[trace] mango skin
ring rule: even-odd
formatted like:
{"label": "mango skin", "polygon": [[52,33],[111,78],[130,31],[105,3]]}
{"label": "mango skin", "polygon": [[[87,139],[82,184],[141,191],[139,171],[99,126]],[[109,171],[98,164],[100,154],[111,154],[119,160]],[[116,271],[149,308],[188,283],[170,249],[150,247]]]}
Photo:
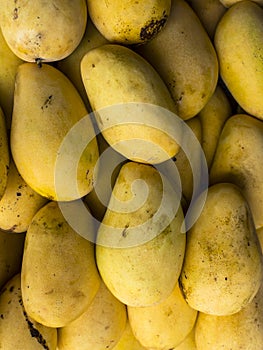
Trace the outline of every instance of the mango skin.
{"label": "mango skin", "polygon": [[125,44],[123,45],[138,44],[142,44],[150,40],[158,34],[165,25],[170,12],[171,4],[171,0],[150,0],[138,1],[132,0],[124,2],[121,0],[109,0],[105,1],[87,0],[88,10],[91,19],[97,28],[106,39],[111,42]]}
{"label": "mango skin", "polygon": [[227,87],[234,98],[246,113],[250,114],[260,119],[263,119],[263,102],[262,98],[263,80],[263,62],[262,57],[263,35],[263,10],[259,5],[252,1],[243,1],[237,3],[230,7],[221,19],[216,30],[214,40],[214,44],[218,57],[220,70],[220,74]]}
{"label": "mango skin", "polygon": [[[84,103],[75,87],[65,75],[53,66],[44,63],[40,69],[35,63],[25,63],[20,65],[17,74],[10,138],[11,152],[18,171],[27,184],[36,192],[42,196],[53,200],[68,201],[81,198],[92,190],[95,173],[94,169],[98,158],[98,147],[93,125]],[[71,154],[70,163],[77,161],[76,177],[73,173],[74,178],[70,176],[70,181],[76,182],[76,190],[66,182],[65,172],[61,173],[61,166],[57,165],[58,159],[64,159],[65,152],[61,154],[61,146],[71,130],[84,120],[84,126],[79,130],[74,143],[70,138],[70,146]],[[90,141],[81,154],[78,153],[78,143],[85,138]],[[71,168],[66,163],[66,169]]]}
{"label": "mango skin", "polygon": [[237,114],[230,117],[226,122],[220,135],[210,171],[210,180],[211,184],[222,182],[230,182],[235,184],[240,187],[244,196],[249,204],[252,213],[255,226],[257,229],[263,226],[263,184],[262,179],[263,165],[261,160],[263,155],[263,121],[246,114]]}
{"label": "mango skin", "polygon": [[90,349],[94,350],[107,349],[113,349],[121,337],[126,326],[127,317],[126,306],[113,296],[104,283],[101,282],[100,287],[88,309],[79,317],[74,321],[58,330],[58,346],[60,350],[69,350],[76,349],[81,350]]}
{"label": "mango skin", "polygon": [[196,324],[195,331],[195,335],[197,347],[198,350],[208,350],[235,349],[258,350],[262,350],[263,338],[263,283],[258,292],[251,302],[238,312],[232,315],[226,316],[216,316],[199,313]]}
{"label": "mango skin", "polygon": [[181,124],[182,120],[177,117],[175,104],[164,82],[154,68],[144,59],[130,48],[115,44],[106,44],[88,51],[81,61],[81,74],[88,98],[99,128],[106,141],[117,151],[127,158],[134,161],[152,164],[160,163],[172,157],[178,152],[182,128]]}
{"label": "mango skin", "polygon": [[9,47],[15,55],[27,62],[34,62],[38,60],[46,62],[57,61],[64,58],[74,51],[80,42],[85,30],[87,19],[87,6],[85,0],[78,0],[73,2],[69,0],[59,0],[55,2],[49,2],[42,0],[32,3],[25,0],[20,0],[19,3],[1,0],[0,5],[2,9],[0,16],[1,27],[3,35]]}
{"label": "mango skin", "polygon": [[[228,8],[241,1],[244,1],[242,0],[220,0],[221,3],[227,8]],[[252,0],[256,3],[257,3],[261,6],[263,5],[263,1],[261,0]]]}
{"label": "mango skin", "polygon": [[180,284],[186,300],[191,307],[201,312],[213,315],[222,316],[233,314],[239,311],[251,301],[258,291],[262,280],[262,254],[249,206],[238,187],[229,183],[221,183],[209,187],[206,201],[201,214],[197,221],[187,233],[187,242],[184,262],[180,277]]}
{"label": "mango skin", "polygon": [[176,105],[178,114],[184,121],[193,117],[205,106],[215,89],[218,79],[218,62],[215,50],[209,37],[196,14],[185,0],[177,0],[172,2],[171,12],[166,25],[160,33],[149,42],[138,47],[138,52],[151,63],[167,85]]}
{"label": "mango skin", "polygon": [[[62,327],[71,322],[81,315],[87,308],[90,304],[98,291],[101,281],[99,277],[95,262],[94,249],[94,244],[76,233],[67,222],[61,212],[57,202],[49,202],[36,213],[27,231],[21,273],[21,285],[24,304],[25,309],[28,315],[40,323],[50,327]],[[93,234],[93,227],[91,226],[86,229],[91,234]]]}
{"label": "mango skin", "polygon": [[9,147],[9,141],[7,132],[7,128],[5,116],[1,107],[0,108],[0,200],[4,194],[6,188],[8,177],[8,173],[10,160]]}
{"label": "mango skin", "polygon": [[[127,305],[136,306],[147,306],[155,304],[163,300],[172,292],[180,274],[185,250],[185,234],[181,230],[184,223],[183,213],[181,207],[173,207],[179,198],[173,190],[164,190],[160,174],[152,166],[133,162],[128,162],[122,166],[115,183],[109,204],[97,233],[96,256],[97,265],[103,280],[113,295]],[[147,195],[143,183],[148,187]],[[164,196],[166,204],[161,203]],[[168,213],[172,206],[172,212]]]}
{"label": "mango skin", "polygon": [[37,193],[29,186],[25,182],[21,176],[18,172],[13,160],[12,158],[10,162],[8,174],[7,183],[3,196],[0,200],[0,229],[10,232],[22,233],[27,231],[27,229],[33,217],[39,209],[43,206],[48,202],[47,198],[41,196]]}
{"label": "mango skin", "polygon": [[[42,349],[56,350],[57,346],[57,329],[55,328],[47,327],[40,324],[30,317],[26,312],[23,303],[21,292],[21,273],[17,273],[9,279],[1,290],[0,301],[0,312],[1,316],[0,321],[0,349],[8,350],[19,349],[23,348],[29,350],[44,350]],[[15,334],[13,333],[15,328]]]}
{"label": "mango skin", "polygon": [[179,345],[190,333],[194,326],[197,315],[197,311],[191,308],[186,302],[182,294],[178,282],[171,294],[164,300],[156,305],[145,307],[135,307],[127,306],[128,316],[132,330],[135,336],[144,347],[152,349],[172,349]]}
{"label": "mango skin", "polygon": [[12,114],[15,83],[15,77],[18,66],[24,62],[14,54],[7,44],[3,36],[1,29],[0,30],[0,55],[1,59],[0,72],[0,105],[4,113],[6,120],[6,126],[8,130],[10,130]]}

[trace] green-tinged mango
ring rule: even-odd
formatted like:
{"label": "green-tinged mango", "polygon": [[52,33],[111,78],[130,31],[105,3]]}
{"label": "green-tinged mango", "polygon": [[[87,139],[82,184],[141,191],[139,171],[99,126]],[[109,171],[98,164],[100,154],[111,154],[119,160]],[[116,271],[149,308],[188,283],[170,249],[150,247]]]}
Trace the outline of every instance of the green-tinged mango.
{"label": "green-tinged mango", "polygon": [[1,27],[0,29],[0,57],[1,61],[0,70],[0,105],[4,113],[6,120],[6,128],[10,130],[13,105],[13,100],[15,84],[15,77],[17,70],[18,66],[24,62],[14,54],[7,44],[2,34]]}
{"label": "green-tinged mango", "polygon": [[214,40],[214,44],[218,57],[220,70],[220,74],[229,91],[237,102],[246,112],[260,119],[263,119],[263,101],[262,97],[263,83],[263,62],[262,57],[263,35],[263,10],[255,1],[241,1],[231,6],[223,16],[220,21],[216,29]]}
{"label": "green-tinged mango", "polygon": [[5,116],[1,107],[0,108],[0,199],[1,199],[5,191],[6,186],[7,184],[9,165],[10,161],[9,146],[9,142],[7,132],[6,121]]}
{"label": "green-tinged mango", "polygon": [[218,142],[218,140],[226,120],[232,115],[232,110],[230,102],[228,98],[222,88],[218,85],[214,93],[203,109],[198,114],[202,127],[202,148],[204,152],[206,159],[208,168],[212,167],[211,166]]}
{"label": "green-tinged mango", "polygon": [[238,312],[232,315],[224,316],[217,316],[205,314],[200,312],[196,323],[195,336],[196,340],[197,350],[218,350],[225,349],[238,350],[242,349],[247,350],[261,350],[263,342],[263,283],[258,292],[251,302]]}
{"label": "green-tinged mango", "polygon": [[21,277],[20,273],[16,273],[12,278],[10,278],[1,291],[0,298],[0,349],[7,350],[21,349],[34,350],[45,350],[43,349],[53,350],[57,350],[57,329],[55,328],[47,327],[37,322],[27,314],[24,307],[21,292]]}
{"label": "green-tinged mango", "polygon": [[178,283],[177,283],[172,293],[164,300],[156,305],[145,307],[135,307],[127,306],[128,316],[132,330],[135,336],[144,347],[151,349],[173,349],[181,343],[190,333],[194,326],[197,315],[197,311],[191,308],[186,302],[182,294]]}
{"label": "green-tinged mango", "polygon": [[[63,215],[57,202],[49,202],[36,213],[27,231],[22,266],[22,295],[25,309],[28,315],[40,323],[52,327],[63,327],[77,318],[85,311],[92,301],[96,294],[99,288],[100,280],[95,262],[94,249],[94,244],[89,240],[79,235],[68,223]],[[91,236],[94,235],[94,227],[91,225],[86,227],[87,234]],[[73,209],[71,215],[76,216],[76,212]]]}
{"label": "green-tinged mango", "polygon": [[93,125],[84,103],[76,89],[67,77],[57,69],[50,65],[44,63],[41,68],[32,63],[25,63],[19,67],[17,74],[11,130],[11,152],[18,171],[26,183],[36,192],[42,196],[53,200],[68,201],[81,198],[92,190],[94,178],[94,170],[98,157],[98,148]]}
{"label": "green-tinged mango", "polygon": [[180,277],[180,284],[186,300],[191,307],[197,310],[211,315],[222,316],[233,314],[239,311],[252,301],[259,289],[262,278],[262,255],[250,209],[247,202],[238,187],[229,183],[221,183],[209,187],[206,201],[200,216],[187,233],[187,242],[184,262]]}
{"label": "green-tinged mango", "polygon": [[61,0],[51,1],[41,0],[32,2],[25,0],[16,0],[11,2],[7,0],[0,0],[0,6],[2,9],[0,15],[0,22],[3,35],[10,49],[21,59],[28,62],[48,62],[60,60],[72,53],[76,48],[80,42],[85,31],[87,20],[87,7],[86,0],[76,0],[73,2],[70,0]]}
{"label": "green-tinged mango", "polygon": [[137,306],[149,306],[162,301],[172,292],[177,281],[180,273],[184,256],[185,245],[184,220],[183,214],[180,204],[180,197],[165,177],[152,166],[134,162],[127,162],[122,166],[114,186],[107,210],[99,227],[97,236],[96,255],[97,265],[103,280],[111,292],[126,305]]}
{"label": "green-tinged mango", "polygon": [[192,118],[203,108],[210,98],[215,90],[218,79],[218,62],[215,50],[209,37],[198,17],[185,0],[174,0],[172,3],[171,12],[166,25],[160,33],[148,43],[139,47],[138,52],[151,63],[167,85],[176,105],[179,117],[185,120]]}
{"label": "green-tinged mango", "polygon": [[48,200],[37,193],[29,186],[25,182],[21,176],[18,172],[16,166],[11,158],[9,168],[6,188],[2,198],[0,200],[0,229],[11,232],[15,232],[19,233],[26,232],[28,227],[31,222],[33,217],[40,208],[46,204]]}
{"label": "green-tinged mango", "polygon": [[20,273],[21,269],[24,245],[25,233],[14,233],[10,234],[9,232],[4,231],[0,229],[0,290],[7,281],[12,278],[15,274]]}
{"label": "green-tinged mango", "polygon": [[238,114],[230,117],[226,122],[218,140],[218,145],[214,157],[210,173],[210,180],[211,184],[222,182],[230,182],[235,184],[241,188],[242,192],[249,204],[253,217],[254,222],[257,229],[263,226],[263,184],[262,180],[263,166],[262,160],[263,154],[263,121],[245,114]]}
{"label": "green-tinged mango", "polygon": [[66,326],[59,329],[58,334],[58,344],[59,350],[91,350],[112,349],[120,339],[126,326],[127,317],[126,306],[114,297],[102,281],[100,287],[88,309],[79,317],[77,319]]}
{"label": "green-tinged mango", "polygon": [[157,35],[165,25],[170,12],[171,4],[171,0],[147,0],[141,1],[131,0],[127,1],[117,0],[109,0],[103,1],[91,0],[87,0],[88,11],[92,21],[104,37],[111,42],[127,45],[134,44],[142,44],[149,41]]}
{"label": "green-tinged mango", "polygon": [[182,120],[176,116],[175,104],[165,84],[156,71],[146,60],[129,48],[115,44],[106,44],[88,51],[81,61],[81,72],[84,85],[99,128],[109,145],[130,160],[146,163],[159,163],[172,157],[179,151],[179,145],[181,136]]}

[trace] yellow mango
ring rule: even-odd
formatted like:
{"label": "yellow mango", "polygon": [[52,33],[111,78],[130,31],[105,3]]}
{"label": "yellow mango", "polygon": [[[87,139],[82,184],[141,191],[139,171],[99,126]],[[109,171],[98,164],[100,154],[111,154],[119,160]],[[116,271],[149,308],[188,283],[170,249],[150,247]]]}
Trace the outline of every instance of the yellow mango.
{"label": "yellow mango", "polygon": [[11,130],[11,152],[18,171],[27,184],[36,192],[42,196],[53,200],[68,201],[82,197],[91,191],[93,184],[94,169],[98,158],[98,148],[93,125],[87,112],[85,105],[76,89],[64,74],[52,66],[44,63],[41,68],[32,63],[25,63],[19,67],[17,74]]}
{"label": "yellow mango", "polygon": [[252,350],[261,350],[263,342],[263,286],[262,284],[258,292],[251,302],[238,312],[232,315],[224,316],[217,316],[205,314],[200,312],[197,320],[195,334],[197,350],[217,350],[226,349],[237,350],[241,349]]}
{"label": "yellow mango", "polygon": [[[73,230],[64,217],[57,202],[49,202],[36,213],[27,231],[22,266],[22,293],[24,305],[27,314],[38,322],[47,326],[54,327],[62,327],[73,321],[83,313],[91,303],[99,288],[100,280],[95,262],[94,251],[94,244],[81,236]],[[94,234],[92,225],[86,228],[87,234],[93,235]],[[72,215],[78,214],[72,211]]]}
{"label": "yellow mango", "polygon": [[223,15],[226,11],[227,10],[220,0],[187,0],[188,3],[193,9],[199,18],[202,24],[206,30],[210,38],[213,39],[216,28],[219,21]]}
{"label": "yellow mango", "polygon": [[25,233],[14,233],[10,234],[9,232],[4,231],[0,229],[0,290],[7,281],[12,278],[15,274],[20,273],[21,269],[24,245]]}
{"label": "yellow mango", "polygon": [[192,331],[188,335],[180,344],[173,349],[174,350],[197,350],[195,339],[195,327],[193,327]]}
{"label": "yellow mango", "polygon": [[90,50],[94,48],[107,43],[107,40],[100,33],[94,25],[92,21],[88,17],[86,29],[81,41],[77,48],[68,56],[61,60],[57,61],[57,68],[63,72],[71,81],[77,89],[88,108],[90,108],[89,105],[86,92],[82,81],[80,69],[80,63],[84,55]]}
{"label": "yellow mango", "polygon": [[0,297],[0,348],[6,350],[22,349],[33,350],[44,350],[42,349],[56,350],[57,346],[57,329],[55,328],[47,327],[37,322],[26,313],[23,303],[21,292],[21,276],[19,272],[7,282],[2,290]]}
{"label": "yellow mango", "polygon": [[101,285],[92,302],[84,313],[74,321],[58,330],[58,344],[59,350],[91,350],[112,349],[119,340],[126,326],[127,315],[126,310],[126,306],[113,296],[104,283],[101,281]]}
{"label": "yellow mango", "polygon": [[178,152],[181,134],[181,120],[175,115],[176,109],[171,96],[165,84],[151,65],[138,54],[131,49],[117,44],[106,44],[89,51],[81,60],[81,73],[86,92],[99,128],[109,145],[130,160],[152,164],[159,163],[172,157]]}
{"label": "yellow mango", "polygon": [[100,154],[100,159],[98,171],[97,180],[91,192],[84,197],[84,201],[88,206],[92,214],[95,219],[101,222],[107,208],[108,202],[109,202],[113,187],[121,167],[126,160],[121,154],[117,152],[111,147],[109,145],[100,133],[97,136],[98,143]]}
{"label": "yellow mango", "polygon": [[228,118],[220,135],[217,148],[215,154],[210,173],[210,183],[226,182],[230,182],[235,184],[241,188],[242,192],[249,204],[253,217],[256,228],[257,229],[263,226],[263,184],[262,179],[263,165],[261,160],[263,155],[263,121],[257,119],[245,114],[239,114]]}
{"label": "yellow mango", "polygon": [[191,308],[186,302],[177,283],[172,293],[164,300],[156,305],[145,307],[136,307],[128,306],[128,316],[133,333],[139,342],[145,347],[151,349],[173,349],[183,341],[190,333],[194,326],[197,315],[197,311]]}
{"label": "yellow mango", "polygon": [[131,328],[130,324],[129,319],[127,319],[126,326],[119,341],[118,342],[112,349],[115,350],[148,350],[144,347],[143,347],[135,337]]}
{"label": "yellow mango", "polygon": [[165,25],[170,12],[171,4],[171,0],[153,0],[135,1],[109,0],[105,1],[87,0],[88,11],[92,21],[105,38],[111,42],[120,43],[125,45],[132,44],[141,44],[150,40],[158,34]]}
{"label": "yellow mango", "polygon": [[7,132],[6,121],[5,116],[1,107],[0,108],[0,199],[1,199],[5,191],[6,186],[7,184],[9,165],[10,161],[9,146],[9,142]]}
{"label": "yellow mango", "polygon": [[0,229],[7,231],[21,233],[26,232],[29,225],[33,217],[36,213],[48,200],[37,193],[29,186],[27,185],[18,172],[14,163],[12,159],[11,159],[9,168],[6,188],[2,198],[0,200]]}
{"label": "yellow mango", "polygon": [[210,168],[213,160],[214,154],[215,153],[218,141],[220,135],[226,120],[232,115],[232,110],[230,102],[222,88],[218,85],[214,93],[203,109],[199,112],[198,116],[201,122],[202,128],[202,148],[205,154],[206,159],[208,168]]}
{"label": "yellow mango", "polygon": [[184,262],[180,277],[180,282],[185,299],[192,308],[205,313],[220,316],[234,314],[246,306],[256,294],[261,284],[262,276],[262,260],[261,251],[251,213],[247,202],[238,187],[229,183],[220,183],[209,187],[206,201],[200,216],[187,233],[187,242]]}
{"label": "yellow mango", "polygon": [[185,120],[192,118],[203,108],[210,98],[215,90],[218,78],[218,60],[212,43],[208,35],[197,16],[185,0],[174,0],[172,3],[171,12],[166,25],[160,33],[148,43],[139,47],[138,52],[151,63],[167,85],[176,105],[179,117]]}
{"label": "yellow mango", "polygon": [[18,4],[16,0],[12,2],[6,0],[1,0],[0,3],[2,10],[0,14],[0,22],[3,35],[10,49],[21,59],[28,62],[45,62],[56,61],[64,58],[74,51],[80,42],[85,30],[87,21],[87,6],[85,0],[77,0],[73,2],[69,0],[57,0],[53,2],[43,0],[31,2],[24,0],[20,0]]}
{"label": "yellow mango", "polygon": [[14,54],[9,47],[6,42],[2,34],[1,27],[0,30],[0,55],[1,59],[0,72],[0,105],[3,111],[6,118],[6,128],[10,130],[13,105],[13,99],[15,83],[15,77],[18,67],[23,61]]}
{"label": "yellow mango", "polygon": [[181,230],[184,223],[183,213],[180,204],[180,198],[176,191],[172,188],[165,177],[152,166],[134,162],[127,162],[122,166],[115,183],[108,207],[98,230],[96,250],[96,259],[98,268],[104,282],[115,297],[127,305],[136,306],[147,306],[155,304],[166,298],[173,290],[180,273],[184,256],[185,242],[185,233]]}
{"label": "yellow mango", "polygon": [[218,57],[220,70],[220,74],[229,91],[237,102],[246,112],[260,119],[263,119],[263,102],[262,98],[263,80],[263,64],[262,57],[263,35],[263,10],[258,4],[253,1],[241,1],[231,6],[223,16],[218,25],[215,33],[214,44]]}

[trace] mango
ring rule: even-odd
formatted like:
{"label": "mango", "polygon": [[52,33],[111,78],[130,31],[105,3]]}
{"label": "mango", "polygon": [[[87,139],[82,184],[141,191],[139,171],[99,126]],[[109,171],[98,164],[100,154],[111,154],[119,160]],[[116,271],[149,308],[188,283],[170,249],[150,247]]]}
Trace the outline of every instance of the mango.
{"label": "mango", "polygon": [[170,12],[171,4],[171,0],[153,0],[135,1],[135,0],[123,2],[122,0],[109,0],[105,1],[87,0],[88,12],[93,22],[100,32],[108,41],[125,45],[136,44],[142,44],[150,40],[157,35],[165,25]]}
{"label": "mango", "polygon": [[230,117],[226,122],[218,140],[218,145],[214,157],[210,172],[210,180],[211,184],[222,182],[230,182],[235,184],[241,189],[243,194],[248,202],[252,213],[255,226],[257,229],[263,226],[263,184],[262,179],[263,165],[261,160],[263,153],[263,122],[247,114],[238,114]]}
{"label": "mango", "polygon": [[214,156],[217,147],[218,141],[224,125],[226,121],[232,114],[232,107],[230,102],[223,89],[218,85],[214,93],[203,109],[199,112],[198,116],[201,122],[202,132],[202,148],[204,152],[206,159],[208,168],[210,169]]}
{"label": "mango", "polygon": [[94,350],[107,349],[113,349],[121,337],[126,326],[127,317],[126,310],[126,306],[113,296],[104,283],[101,282],[100,287],[88,309],[79,317],[74,321],[58,330],[58,346],[60,350],[86,350],[90,349]]}
{"label": "mango", "polygon": [[127,162],[121,168],[115,183],[106,212],[98,229],[96,245],[96,260],[99,271],[104,282],[115,297],[127,305],[134,306],[149,306],[162,301],[172,292],[180,274],[184,256],[185,247],[184,218],[180,203],[180,198],[178,194],[171,186],[166,178],[152,166],[134,162]]}
{"label": "mango", "polygon": [[219,21],[223,15],[226,11],[227,10],[220,0],[187,0],[187,2],[195,12],[206,30],[210,38],[213,39],[216,28]]}
{"label": "mango", "polygon": [[47,327],[42,325],[37,322],[26,313],[23,303],[21,292],[21,273],[16,274],[10,278],[1,291],[0,298],[0,348],[7,350],[21,349],[22,348],[30,350],[44,350],[42,349],[56,350],[57,346],[57,329],[55,328]]}
{"label": "mango", "polygon": [[15,77],[18,66],[24,62],[14,54],[7,44],[3,36],[1,28],[0,29],[0,55],[1,59],[0,72],[0,106],[1,106],[6,119],[6,126],[8,130],[10,130],[13,105],[13,100],[15,84]]}
{"label": "mango", "polygon": [[239,105],[248,113],[260,119],[263,119],[263,102],[262,98],[263,80],[263,75],[262,71],[263,67],[262,56],[263,34],[263,10],[258,4],[253,1],[242,1],[235,4],[230,7],[221,19],[216,30],[214,40],[214,44],[218,57],[221,77],[230,92]]}
{"label": "mango", "polygon": [[173,98],[176,105],[179,117],[185,120],[192,118],[203,108],[210,98],[215,90],[218,79],[218,62],[215,50],[209,37],[198,17],[185,0],[176,0],[172,2],[171,12],[166,25],[158,35],[149,42],[139,47],[138,52],[153,65],[166,84]]}
{"label": "mango", "polygon": [[35,2],[29,2],[25,0],[16,1],[0,0],[0,6],[2,9],[0,16],[1,29],[4,37],[9,47],[16,56],[27,62],[47,62],[56,61],[64,58],[74,51],[80,42],[85,31],[87,20],[87,6],[85,0],[77,0],[73,2],[69,0],[59,0],[52,2],[42,0]]}
{"label": "mango", "polygon": [[197,350],[206,350],[211,349],[215,350],[224,349],[240,350],[238,349],[255,350],[261,350],[263,342],[263,286],[262,284],[258,292],[251,302],[238,312],[232,315],[226,316],[222,316],[208,315],[200,312],[196,323],[195,336],[196,340]]}
{"label": "mango", "polygon": [[[38,322],[49,327],[62,327],[68,324],[80,316],[88,307],[98,291],[100,284],[100,280],[95,262],[94,249],[94,244],[77,233],[73,229],[67,222],[63,215],[57,202],[51,201],[39,210],[33,218],[31,223],[28,228],[26,236],[21,275],[22,294],[24,306],[28,315]],[[92,224],[85,229],[90,235],[94,235]],[[77,215],[73,210],[71,215]]]}
{"label": "mango", "polygon": [[10,140],[12,156],[18,171],[26,183],[36,192],[42,196],[53,200],[68,201],[81,198],[92,190],[95,175],[94,170],[98,157],[98,148],[93,125],[84,103],[76,89],[67,77],[57,69],[50,65],[44,63],[41,68],[32,63],[25,63],[19,67],[17,72]]}
{"label": "mango", "polygon": [[28,227],[31,222],[33,217],[39,209],[47,203],[47,198],[41,196],[37,193],[29,186],[25,182],[21,176],[18,172],[13,160],[11,159],[8,173],[7,184],[3,196],[0,200],[0,229],[10,232],[22,233],[27,231]]}
{"label": "mango", "polygon": [[173,349],[181,343],[190,333],[194,326],[197,315],[197,311],[191,308],[186,302],[182,294],[178,283],[177,283],[172,293],[163,301],[155,305],[147,307],[137,307],[127,306],[128,316],[132,330],[136,338],[144,347],[152,349]]}
{"label": "mango", "polygon": [[180,284],[187,303],[193,308],[204,313],[219,316],[231,315],[239,311],[252,301],[259,289],[262,278],[262,254],[249,206],[242,193],[236,185],[228,183],[220,183],[209,187],[206,201],[201,214],[196,222],[187,233],[187,242],[184,262],[180,276]]}
{"label": "mango", "polygon": [[127,158],[134,161],[153,164],[161,162],[171,158],[178,152],[181,135],[182,121],[176,115],[175,104],[165,84],[153,67],[144,59],[130,48],[115,44],[105,44],[86,53],[81,62],[81,74],[88,98],[99,128],[103,136],[110,146]]}

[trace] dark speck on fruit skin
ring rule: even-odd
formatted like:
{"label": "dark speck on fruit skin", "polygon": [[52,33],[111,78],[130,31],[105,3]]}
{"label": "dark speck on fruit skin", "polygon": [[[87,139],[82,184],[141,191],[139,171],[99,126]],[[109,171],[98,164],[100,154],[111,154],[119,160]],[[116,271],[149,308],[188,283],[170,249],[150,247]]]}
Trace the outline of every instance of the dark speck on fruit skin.
{"label": "dark speck on fruit skin", "polygon": [[164,11],[163,16],[161,19],[153,19],[142,28],[141,27],[140,36],[140,40],[143,42],[151,40],[164,26],[165,25],[168,18],[168,16]]}

